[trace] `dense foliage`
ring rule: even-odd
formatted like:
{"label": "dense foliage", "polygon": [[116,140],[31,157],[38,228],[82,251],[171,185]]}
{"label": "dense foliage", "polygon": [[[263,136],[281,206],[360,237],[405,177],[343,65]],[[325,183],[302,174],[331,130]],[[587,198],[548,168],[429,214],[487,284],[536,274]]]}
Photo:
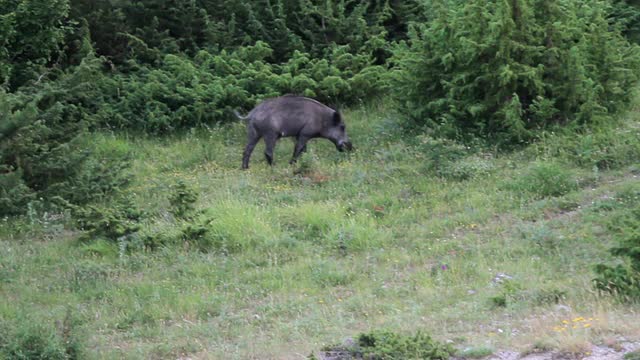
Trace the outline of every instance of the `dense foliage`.
{"label": "dense foliage", "polygon": [[630,209],[618,216],[610,226],[615,233],[618,241],[618,245],[610,250],[613,255],[623,259],[622,263],[617,264],[613,266],[606,264],[598,264],[595,269],[598,276],[594,281],[595,287],[600,291],[609,293],[618,297],[624,301],[636,302],[640,301],[640,209],[639,201],[640,195],[638,192],[630,192],[618,197],[618,202],[621,204],[629,203],[633,204]]}
{"label": "dense foliage", "polygon": [[419,1],[394,1],[372,0],[363,2],[350,0],[324,1],[296,0],[281,0],[273,1],[255,0],[241,3],[234,1],[181,1],[149,0],[127,1],[111,0],[98,2],[79,0],[56,0],[51,5],[33,1],[8,1],[0,8],[3,43],[6,48],[1,57],[3,79],[16,88],[38,77],[43,68],[64,67],[74,63],[67,56],[81,50],[84,46],[83,40],[90,39],[98,55],[107,58],[113,70],[124,72],[135,70],[139,64],[159,66],[167,54],[180,54],[192,59],[202,50],[214,55],[263,42],[273,50],[263,59],[272,64],[286,63],[296,52],[305,53],[311,59],[329,58],[336,46],[351,54],[367,54],[376,64],[382,64],[389,55],[388,40],[404,37],[408,20],[419,18]]}
{"label": "dense foliage", "polygon": [[127,74],[118,74],[103,83],[103,93],[108,98],[94,118],[96,125],[112,128],[132,128],[154,133],[165,133],[172,130],[233,119],[231,109],[250,108],[260,99],[287,93],[299,93],[330,103],[353,102],[377,95],[385,88],[380,79],[385,74],[382,66],[372,65],[368,55],[350,54],[345,47],[335,46],[324,59],[312,58],[309,54],[296,51],[286,63],[272,64],[267,61],[273,52],[268,43],[258,42],[251,46],[241,47],[232,52],[223,51],[216,55],[201,49],[192,59],[183,55],[167,54],[154,68],[142,64]]}
{"label": "dense foliage", "polygon": [[[613,120],[630,102],[640,71],[640,6],[636,0],[85,0],[0,0],[0,231],[7,251],[0,252],[0,286],[10,299],[0,310],[0,359],[80,359],[87,350],[99,357],[134,354],[154,358],[175,358],[197,353],[236,357],[278,357],[257,352],[272,343],[291,338],[292,324],[302,331],[294,343],[315,344],[345,327],[322,328],[327,318],[349,320],[344,324],[368,323],[405,324],[409,331],[431,324],[449,324],[453,318],[443,307],[488,324],[492,311],[473,317],[483,307],[540,307],[584,298],[585,265],[601,257],[601,228],[586,217],[625,206],[608,227],[618,245],[610,252],[615,258],[596,267],[596,289],[636,302],[640,294],[640,236],[637,182],[623,174],[634,190],[608,198],[615,185],[606,170],[637,172],[640,145],[637,118],[620,131]],[[264,98],[289,93],[304,94],[336,107],[372,103],[389,96],[394,100],[348,112],[350,131],[361,145],[355,154],[327,156],[326,148],[311,149],[297,169],[233,171],[242,126],[218,126],[237,121],[231,110],[247,111]],[[332,350],[368,359],[449,358],[454,350],[427,335],[374,331]],[[535,142],[525,153],[501,156],[492,150]],[[251,337],[262,341],[250,351],[236,345]],[[499,257],[499,267],[477,266]],[[402,124],[415,131],[404,134]]]}
{"label": "dense foliage", "polygon": [[84,135],[94,129],[130,129],[159,133],[232,119],[230,108],[252,108],[260,99],[285,93],[300,93],[333,104],[348,104],[376,96],[384,90],[384,61],[389,56],[388,39],[401,36],[406,29],[403,25],[412,14],[411,1],[395,5],[383,1],[357,2],[352,1],[316,2],[302,0],[269,2],[259,1],[240,3],[233,1],[103,1],[57,0],[53,2],[15,0],[0,2],[0,83],[4,89],[0,97],[0,185],[0,215],[24,214],[28,203],[35,201],[49,203],[54,197],[61,197],[72,204],[82,204],[102,197],[118,189],[127,181],[120,173],[126,166],[126,150],[98,154]]}
{"label": "dense foliage", "polygon": [[[234,120],[231,109],[249,109],[262,99],[286,93],[304,94],[334,106],[355,104],[392,93],[409,123],[425,127],[431,137],[443,135],[456,138],[490,136],[502,145],[526,142],[536,137],[536,130],[570,122],[589,124],[606,121],[628,103],[640,64],[638,49],[624,38],[636,39],[639,9],[632,1],[534,0],[491,1],[301,0],[254,0],[250,1],[170,0],[103,1],[71,0],[8,0],[0,3],[0,116],[0,185],[1,215],[24,213],[27,204],[36,200],[46,203],[57,196],[77,205],[110,195],[126,182],[120,171],[126,167],[126,149],[99,152],[85,140],[87,132],[108,129],[163,134],[187,128]],[[445,176],[467,178],[476,169],[438,169]]]}
{"label": "dense foliage", "polygon": [[437,0],[436,15],[431,22],[414,26],[410,34],[411,41],[399,47],[395,58],[399,68],[395,89],[401,108],[418,125],[425,126],[439,134],[464,139],[472,135],[497,136],[498,141],[504,143],[525,142],[535,136],[535,130],[553,125],[576,121],[584,125],[607,119],[629,102],[640,64],[638,48],[630,44],[608,20],[608,3],[600,1],[586,3],[579,0],[550,1],[546,0],[516,0],[512,1],[469,1],[457,6]]}
{"label": "dense foliage", "polygon": [[42,319],[32,315],[18,314],[14,320],[0,319],[0,358],[27,360],[38,359],[67,360],[84,359],[85,355],[82,348],[82,343],[77,321],[68,310],[66,316],[55,326]]}
{"label": "dense foliage", "polygon": [[614,0],[611,13],[611,17],[615,23],[622,27],[623,34],[631,41],[635,43],[640,43],[640,3],[636,0]]}
{"label": "dense foliage", "polygon": [[0,185],[0,216],[24,213],[27,203],[34,201],[50,200],[56,197],[61,197],[74,204],[82,204],[105,197],[128,181],[125,175],[121,170],[126,167],[127,151],[116,149],[100,149],[87,141],[86,136],[90,114],[96,110],[91,104],[97,92],[93,80],[100,76],[96,62],[88,59],[72,71],[59,77],[56,82],[46,82],[15,93],[0,93]]}

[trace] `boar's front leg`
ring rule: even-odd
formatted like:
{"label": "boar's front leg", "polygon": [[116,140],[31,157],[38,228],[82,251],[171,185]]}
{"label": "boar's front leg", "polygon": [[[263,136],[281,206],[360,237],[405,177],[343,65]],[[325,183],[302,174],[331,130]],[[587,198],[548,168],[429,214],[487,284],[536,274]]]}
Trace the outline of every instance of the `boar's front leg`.
{"label": "boar's front leg", "polygon": [[300,135],[297,139],[294,149],[293,157],[292,158],[290,162],[290,164],[292,164],[296,162],[298,158],[302,153],[306,151],[306,144],[309,139],[305,137],[301,136]]}

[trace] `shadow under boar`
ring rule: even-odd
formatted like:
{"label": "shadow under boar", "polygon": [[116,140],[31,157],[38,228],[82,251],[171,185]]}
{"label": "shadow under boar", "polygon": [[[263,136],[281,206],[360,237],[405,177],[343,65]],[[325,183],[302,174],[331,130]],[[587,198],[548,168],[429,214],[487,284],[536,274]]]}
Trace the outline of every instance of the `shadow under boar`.
{"label": "shadow under boar", "polygon": [[242,169],[247,169],[251,155],[258,141],[263,137],[265,142],[265,156],[269,165],[273,165],[273,152],[278,139],[284,137],[295,137],[296,141],[291,163],[295,163],[298,158],[306,149],[306,143],[312,138],[324,138],[333,142],[338,151],[352,150],[352,145],[347,135],[345,124],[339,112],[315,100],[300,96],[286,95],[279,97],[265,100],[254,108],[248,115],[242,116],[234,111],[235,115],[242,120],[247,120],[247,143],[243,153]]}

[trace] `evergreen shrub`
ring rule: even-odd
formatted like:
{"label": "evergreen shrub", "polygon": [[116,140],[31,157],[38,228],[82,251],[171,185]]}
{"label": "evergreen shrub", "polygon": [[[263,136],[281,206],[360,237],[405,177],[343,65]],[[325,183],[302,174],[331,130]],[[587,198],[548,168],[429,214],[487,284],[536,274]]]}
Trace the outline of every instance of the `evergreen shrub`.
{"label": "evergreen shrub", "polygon": [[103,60],[89,57],[69,73],[60,74],[56,80],[44,82],[35,87],[12,93],[0,92],[0,183],[7,185],[0,190],[0,201],[7,206],[0,207],[0,216],[21,214],[26,211],[25,205],[35,198],[41,199],[46,203],[57,197],[78,205],[108,196],[129,181],[124,171],[128,166],[128,151],[115,149],[97,149],[90,139],[88,130],[92,122],[92,115],[100,105],[101,100],[98,89],[98,80],[104,78],[99,71]]}
{"label": "evergreen shrub", "polygon": [[78,322],[69,310],[57,328],[45,321],[32,315],[18,314],[13,320],[4,319],[0,321],[0,358],[4,359],[29,360],[43,359],[60,360],[72,360],[81,359],[85,356],[81,339],[81,335],[78,330]]}
{"label": "evergreen shrub", "polygon": [[640,4],[635,0],[613,0],[612,3],[611,19],[620,26],[621,26],[623,34],[631,41],[635,43],[640,43]]}
{"label": "evergreen shrub", "polygon": [[612,26],[608,18],[608,6],[606,1],[552,0],[474,0],[465,2],[447,1],[434,1],[434,18],[429,23],[413,25],[408,41],[397,46],[394,59],[396,65],[393,88],[401,109],[413,125],[431,128],[436,134],[465,140],[478,135],[492,138],[492,142],[509,145],[527,142],[536,137],[538,129],[571,122],[583,125],[607,121],[630,102],[640,63],[638,46],[629,44],[616,26]]}
{"label": "evergreen shrub", "polygon": [[262,99],[292,93],[313,97],[323,102],[335,105],[352,103],[380,95],[386,87],[386,72],[384,66],[372,65],[372,59],[366,54],[351,54],[343,47],[335,47],[327,59],[313,58],[308,54],[296,51],[288,61],[282,64],[272,64],[267,60],[274,54],[272,49],[267,43],[257,42],[257,44],[215,54],[200,50],[193,59],[180,55],[166,55],[157,68],[140,65],[130,72],[102,80],[102,93],[106,94],[104,106],[99,109],[95,117],[97,126],[119,129],[134,129],[152,133],[166,133],[179,129],[234,120],[232,110],[242,108],[248,111]]}
{"label": "evergreen shrub", "polygon": [[[372,331],[372,332],[360,334],[357,339],[353,344],[347,345],[330,346],[325,348],[325,352],[329,354],[336,353],[345,358],[370,359],[380,360],[385,359],[391,360],[410,359],[441,360],[448,359],[454,354],[454,350],[450,345],[441,343],[435,340],[428,335],[422,332],[418,332],[414,335],[405,335],[387,331]],[[309,359],[317,359],[312,354]]]}
{"label": "evergreen shrub", "polygon": [[132,238],[141,228],[141,221],[144,217],[144,212],[137,208],[130,198],[124,196],[106,205],[92,204],[81,206],[72,206],[74,218],[75,218],[79,229],[84,231],[81,239],[89,241],[105,240],[117,243],[122,246],[128,246],[128,243],[132,242]]}
{"label": "evergreen shrub", "polygon": [[635,205],[626,211],[621,212],[612,228],[615,232],[618,245],[610,250],[612,255],[621,258],[622,261],[615,265],[601,264],[596,265],[595,270],[597,276],[594,280],[594,285],[599,291],[611,294],[623,301],[634,302],[640,301],[640,192],[635,191],[631,203]]}

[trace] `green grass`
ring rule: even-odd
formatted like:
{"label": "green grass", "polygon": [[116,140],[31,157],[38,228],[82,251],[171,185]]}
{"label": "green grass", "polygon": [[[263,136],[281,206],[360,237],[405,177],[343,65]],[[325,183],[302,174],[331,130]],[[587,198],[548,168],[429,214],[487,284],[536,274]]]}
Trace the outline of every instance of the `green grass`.
{"label": "green grass", "polygon": [[[640,318],[626,306],[596,294],[592,288],[593,264],[615,260],[607,251],[613,244],[607,224],[628,207],[640,187],[633,159],[639,158],[637,112],[633,112],[616,128],[592,136],[589,141],[558,134],[522,151],[506,154],[478,151],[431,139],[417,141],[401,135],[394,124],[396,116],[382,107],[364,107],[344,113],[357,151],[351,154],[338,153],[329,141],[314,140],[298,165],[288,166],[293,144],[287,140],[278,142],[273,169],[265,165],[262,143],[255,150],[248,172],[239,170],[245,130],[241,123],[159,139],[107,134],[95,135],[101,149],[129,149],[134,157],[131,199],[149,215],[142,232],[159,240],[157,249],[128,252],[109,242],[78,243],[78,234],[68,230],[65,218],[53,220],[37,211],[22,219],[0,220],[0,322],[17,335],[30,329],[16,327],[24,313],[43,326],[37,332],[59,350],[60,322],[71,315],[85,357],[99,359],[204,358],[298,358],[362,332],[384,330],[407,334],[422,330],[440,341],[453,340],[459,349],[475,349],[481,354],[504,348],[526,349],[535,341],[561,345],[613,335],[640,336]],[[180,180],[199,194],[193,219],[174,218],[170,201],[172,190]],[[595,319],[589,327],[558,332],[553,327],[577,316]],[[512,277],[507,283],[496,281],[498,273]],[[25,337],[5,339],[14,346]]]}
{"label": "green grass", "polygon": [[486,347],[473,347],[469,348],[466,348],[458,352],[456,355],[461,358],[466,359],[471,359],[484,358],[493,354],[494,350],[490,348]]}
{"label": "green grass", "polygon": [[636,360],[640,359],[640,351],[635,351],[624,355],[624,360]]}

